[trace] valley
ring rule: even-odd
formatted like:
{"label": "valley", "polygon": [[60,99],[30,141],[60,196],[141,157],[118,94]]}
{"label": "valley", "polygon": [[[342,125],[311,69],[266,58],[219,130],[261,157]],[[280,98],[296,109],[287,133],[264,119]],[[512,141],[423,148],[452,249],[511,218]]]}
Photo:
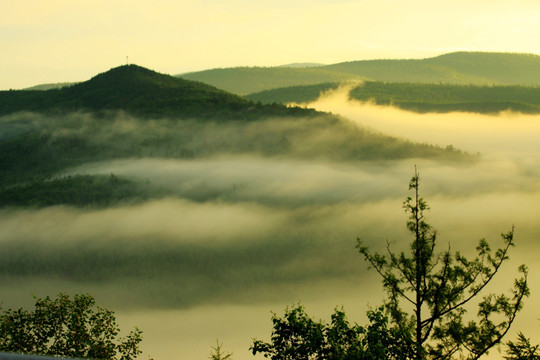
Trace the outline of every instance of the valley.
{"label": "valley", "polygon": [[[531,273],[538,271],[537,248],[540,152],[537,147],[540,125],[538,115],[509,112],[482,114],[457,112],[420,114],[381,104],[354,101],[342,87],[329,87],[300,107],[258,103],[202,84],[183,81],[136,67],[121,68],[70,88],[5,95],[1,108],[0,170],[0,261],[4,307],[30,305],[32,293],[42,297],[62,291],[92,293],[102,305],[115,309],[125,329],[137,325],[144,331],[143,352],[156,359],[205,358],[218,337],[240,360],[253,358],[248,350],[252,337],[265,338],[269,332],[271,311],[279,313],[287,306],[300,302],[317,318],[327,318],[334,307],[343,305],[351,321],[365,322],[365,309],[380,304],[383,294],[379,283],[353,247],[358,236],[376,250],[383,250],[387,240],[399,248],[407,237],[402,205],[415,164],[421,172],[423,193],[431,206],[429,219],[440,232],[441,243],[468,253],[483,236],[497,247],[501,234],[515,224],[517,244],[503,278],[494,286],[506,290],[518,264],[528,263]],[[531,295],[514,329],[534,334],[536,326],[535,294]],[[115,76],[123,70],[134,70],[123,87],[112,90],[119,98],[108,96],[109,82],[122,83]],[[159,87],[172,88],[173,95],[158,104],[144,94],[165,91]],[[183,96],[196,98],[185,109]],[[531,278],[531,289],[540,287],[536,278]],[[134,87],[132,76],[143,79]]]}

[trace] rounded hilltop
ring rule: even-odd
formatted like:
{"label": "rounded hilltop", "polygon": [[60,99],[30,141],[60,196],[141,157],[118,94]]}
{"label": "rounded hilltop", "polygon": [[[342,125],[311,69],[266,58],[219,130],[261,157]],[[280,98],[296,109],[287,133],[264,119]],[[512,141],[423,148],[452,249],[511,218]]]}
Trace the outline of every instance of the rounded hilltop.
{"label": "rounded hilltop", "polygon": [[203,83],[179,78],[157,72],[134,64],[116,67],[95,76],[88,80],[71,86],[43,91],[18,90],[0,92],[0,115],[25,111],[44,113],[87,112],[98,114],[105,114],[112,111],[123,111],[139,117],[166,118],[188,118],[222,120],[249,120],[271,116],[307,116],[317,113],[313,110],[287,107],[283,105],[262,105]]}

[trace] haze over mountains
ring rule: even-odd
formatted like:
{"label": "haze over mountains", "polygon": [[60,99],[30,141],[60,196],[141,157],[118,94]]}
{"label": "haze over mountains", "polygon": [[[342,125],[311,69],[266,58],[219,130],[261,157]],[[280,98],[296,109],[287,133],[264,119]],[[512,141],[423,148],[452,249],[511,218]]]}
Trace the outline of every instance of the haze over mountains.
{"label": "haze over mountains", "polygon": [[[239,95],[245,95],[265,90],[293,86],[318,84],[327,82],[364,81],[464,84],[487,85],[524,85],[533,86],[540,85],[540,56],[531,54],[482,52],[454,52],[427,59],[388,59],[352,61],[334,64],[295,63],[273,67],[242,67],[210,69],[176,75],[176,77],[202,82]],[[37,85],[24,90],[45,90],[70,85],[69,83]]]}
{"label": "haze over mountains", "polygon": [[255,67],[244,67],[208,70],[181,75],[182,78],[204,82],[225,90],[238,94],[244,95],[269,89],[301,85],[309,85],[328,82],[357,81],[365,80],[391,82],[436,83],[490,85],[540,85],[540,56],[529,54],[473,52],[455,52],[431,58],[423,59],[368,60],[354,61],[308,68],[297,69],[274,67],[267,68]]}
{"label": "haze over mountains", "polygon": [[[291,265],[308,244],[309,234],[282,234],[288,223],[310,223],[312,207],[319,203],[336,204],[350,200],[348,191],[332,191],[333,185],[340,182],[343,190],[355,188],[354,172],[361,166],[384,168],[404,159],[418,159],[446,163],[470,164],[478,159],[453,147],[418,143],[368,130],[342,117],[310,109],[277,104],[263,105],[205,84],[161,74],[135,65],[114,68],[73,86],[43,91],[0,91],[0,217],[6,225],[0,229],[0,267],[7,285],[23,277],[29,285],[36,279],[52,279],[64,289],[85,287],[111,301],[115,299],[136,306],[187,307],[221,298],[237,298],[236,291],[245,286],[250,293],[268,280],[279,286],[302,281],[313,266],[300,271]],[[72,216],[96,220],[108,229],[106,235],[84,230]],[[40,228],[50,221],[70,227],[63,235]],[[148,212],[149,218],[142,221],[148,228],[142,231],[136,224],[139,211]],[[233,240],[210,251],[206,242]],[[336,273],[325,267],[316,270],[323,279]],[[20,221],[33,224],[29,232],[18,232]],[[219,286],[224,267],[231,269],[226,282]],[[284,224],[276,243],[273,234],[279,223]],[[180,289],[170,289],[170,283],[185,281]],[[29,220],[35,216],[52,216],[53,220]],[[359,195],[368,200],[382,190]],[[171,222],[162,227],[154,214]],[[120,290],[111,298],[110,286]],[[134,291],[141,296],[125,298]],[[11,291],[13,300],[21,293]],[[216,291],[218,295],[211,300],[209,294]],[[233,254],[230,259],[222,251]]]}
{"label": "haze over mountains", "polygon": [[[421,170],[424,194],[432,208],[428,219],[440,232],[440,241],[466,253],[483,236],[497,247],[500,234],[516,224],[516,262],[529,264],[533,273],[540,265],[536,263],[540,186],[539,117],[510,113],[499,115],[412,113],[386,106],[419,98],[415,90],[427,89],[437,101],[464,99],[439,92],[439,84],[365,82],[373,90],[357,97],[379,92],[387,102],[351,101],[338,82],[310,87],[303,107],[259,103],[203,83],[168,76],[134,65],[113,68],[87,81],[57,90],[0,92],[0,284],[5,308],[32,303],[31,294],[45,296],[63,292],[91,292],[104,306],[125,311],[121,326],[130,327],[127,319],[144,331],[144,345],[153,359],[204,358],[217,336],[235,353],[235,359],[252,359],[247,349],[252,338],[267,336],[271,311],[280,312],[285,306],[301,301],[316,316],[326,317],[335,306],[345,305],[351,320],[361,322],[367,306],[381,304],[378,279],[368,271],[353,247],[359,235],[372,248],[383,250],[387,241],[406,244],[406,219],[401,208],[415,164]],[[491,94],[474,86],[441,84],[473,96]],[[537,319],[534,294],[525,309],[524,319]],[[291,95],[306,94],[301,85]],[[531,279],[531,288],[540,288],[537,279]],[[537,329],[537,320],[531,320],[530,329]],[[529,99],[521,92],[518,101]]]}
{"label": "haze over mountains", "polygon": [[462,160],[471,157],[452,148],[447,149],[426,144],[417,144],[368,131],[336,116],[309,109],[276,104],[263,105],[202,83],[176,78],[133,65],[114,68],[77,85],[44,91],[0,91],[0,115],[4,116],[0,125],[0,194],[3,198],[3,205],[39,206],[66,203],[82,206],[86,204],[105,205],[132,198],[152,198],[166,195],[167,191],[147,187],[147,191],[142,191],[140,185],[115,177],[110,182],[100,178],[79,177],[66,179],[57,177],[65,169],[91,162],[130,158],[202,159],[223,154],[251,154],[259,156],[348,161],[421,157]]}
{"label": "haze over mountains", "polygon": [[[269,109],[261,110],[260,104],[247,106],[239,97],[234,98],[224,92],[219,92],[217,88],[241,95],[245,95],[248,99],[265,104],[282,103],[305,104],[314,101],[324,92],[337,89],[342,84],[350,84],[350,99],[382,105],[390,105],[419,113],[460,111],[483,113],[497,113],[503,111],[511,111],[525,113],[540,113],[540,56],[529,54],[469,52],[455,52],[432,58],[417,60],[376,60],[354,61],[329,65],[302,63],[267,68],[255,67],[244,67],[206,70],[177,76],[181,79],[196,80],[199,84],[191,84],[194,96],[181,104],[174,97],[180,96],[186,84],[169,79],[165,82],[155,79],[149,84],[138,83],[128,84],[130,100],[125,102],[115,94],[105,92],[114,89],[116,85],[98,95],[84,94],[93,89],[93,84],[67,86],[60,92],[53,92],[45,99],[43,94],[29,92],[23,96],[19,91],[15,97],[0,96],[0,110],[7,106],[24,108],[38,110],[51,109],[53,105],[66,109],[85,108],[93,111],[101,107],[114,108],[123,107],[139,115],[162,115],[176,107],[169,115],[189,115],[189,111],[196,115],[202,115],[203,109],[210,109],[203,98],[228,108],[230,116],[238,118],[242,111],[244,117],[257,117],[260,111],[268,113]],[[62,88],[61,84],[46,84],[36,86],[27,90],[42,90]],[[141,98],[145,104],[137,103],[141,95],[151,93],[155,96],[151,99]],[[292,111],[277,107],[271,110],[282,114]],[[91,99],[96,96],[107,97],[106,103]],[[204,89],[202,82],[217,87]],[[109,76],[112,84],[120,80]],[[75,101],[67,100],[78,97],[85,99]],[[225,108],[219,111],[224,116]],[[155,105],[151,108],[149,102]]]}
{"label": "haze over mountains", "polygon": [[530,114],[540,113],[540,87],[511,85],[493,85],[489,86],[471,85],[412,83],[392,83],[365,81],[360,84],[350,83],[325,83],[313,85],[287,87],[267,90],[247,95],[246,98],[264,103],[282,103],[305,104],[316,101],[323,94],[330,91],[335,91],[339,88],[346,88],[348,98],[354,101],[385,106],[392,106],[419,113],[430,113],[469,112],[487,114],[495,114],[506,111]]}
{"label": "haze over mountains", "polygon": [[350,88],[349,99],[364,102],[372,102],[379,105],[391,105],[407,110],[421,113],[432,112],[445,113],[455,111],[482,113],[498,113],[504,111],[527,113],[540,113],[540,56],[528,54],[469,52],[455,52],[428,59],[416,60],[377,60],[355,61],[309,68],[242,68],[216,69],[183,75],[183,77],[204,82],[240,94],[244,94],[247,98],[264,103],[288,103],[305,104],[316,100],[321,94],[345,84]]}

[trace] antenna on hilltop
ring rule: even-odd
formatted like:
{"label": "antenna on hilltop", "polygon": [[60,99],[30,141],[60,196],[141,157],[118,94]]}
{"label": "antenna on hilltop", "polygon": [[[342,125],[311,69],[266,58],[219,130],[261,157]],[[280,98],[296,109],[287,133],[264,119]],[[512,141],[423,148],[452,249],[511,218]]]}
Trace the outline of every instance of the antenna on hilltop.
{"label": "antenna on hilltop", "polygon": [[126,65],[129,65],[128,55],[127,57],[126,55]]}

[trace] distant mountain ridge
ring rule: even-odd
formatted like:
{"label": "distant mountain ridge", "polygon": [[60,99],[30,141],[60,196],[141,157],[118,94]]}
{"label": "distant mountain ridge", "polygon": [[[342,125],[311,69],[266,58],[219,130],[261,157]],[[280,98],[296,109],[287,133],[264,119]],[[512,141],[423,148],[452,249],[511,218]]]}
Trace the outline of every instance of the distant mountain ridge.
{"label": "distant mountain ridge", "polygon": [[285,67],[240,67],[220,69],[214,69],[180,75],[178,77],[188,80],[203,82],[232,93],[240,95],[245,95],[270,89],[290,86],[303,85],[310,85],[327,82],[338,82],[347,81],[353,78],[356,80],[367,80],[364,77],[336,70],[328,70],[325,65],[316,67],[303,67],[299,68]]}
{"label": "distant mountain ridge", "polygon": [[291,63],[289,64],[280,65],[279,67],[300,68],[324,66],[324,64],[318,63]]}
{"label": "distant mountain ridge", "polygon": [[40,91],[53,89],[57,89],[68,86],[71,86],[77,83],[75,82],[67,82],[63,83],[51,83],[41,84],[22,89],[23,90],[40,90]]}
{"label": "distant mountain ridge", "polygon": [[181,78],[203,82],[236,94],[245,95],[270,89],[293,86],[312,85],[322,83],[364,80],[392,82],[433,83],[491,85],[517,85],[540,86],[540,56],[532,54],[481,52],[454,52],[427,59],[366,60],[346,62],[309,68],[253,67],[244,67],[206,70],[181,75]]}

